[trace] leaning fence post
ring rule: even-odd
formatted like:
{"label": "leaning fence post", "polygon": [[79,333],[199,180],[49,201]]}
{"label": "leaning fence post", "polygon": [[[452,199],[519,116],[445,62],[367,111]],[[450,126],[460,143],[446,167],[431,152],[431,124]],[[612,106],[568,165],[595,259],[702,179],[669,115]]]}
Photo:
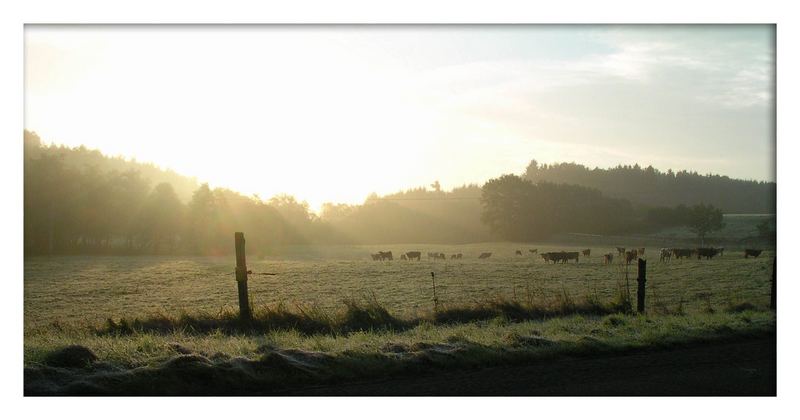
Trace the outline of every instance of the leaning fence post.
{"label": "leaning fence post", "polygon": [[638,284],[637,295],[637,310],[640,314],[645,312],[645,293],[646,271],[646,261],[640,258],[638,260],[638,275],[637,280]]}
{"label": "leaning fence post", "polygon": [[238,295],[240,314],[240,318],[243,320],[249,320],[251,317],[249,302],[247,283],[247,273],[245,247],[245,241],[243,232],[235,232],[235,241],[236,267],[235,274],[238,287]]}
{"label": "leaning fence post", "polygon": [[772,310],[776,310],[776,257],[773,262],[773,272],[772,279],[771,292],[770,309]]}

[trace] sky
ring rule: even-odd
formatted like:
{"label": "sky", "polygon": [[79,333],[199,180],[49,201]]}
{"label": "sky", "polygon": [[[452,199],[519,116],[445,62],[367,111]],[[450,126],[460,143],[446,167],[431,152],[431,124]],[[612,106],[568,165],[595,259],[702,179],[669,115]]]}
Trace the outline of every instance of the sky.
{"label": "sky", "polygon": [[25,25],[25,128],[38,133],[44,142],[87,147],[156,164],[211,184],[266,198],[288,192],[318,210],[323,202],[360,204],[371,193],[386,194],[439,181],[443,189],[485,181],[505,173],[522,173],[532,158],[541,163],[570,162],[602,167],[637,163],[663,169],[685,169],[755,180],[775,181],[774,26],[768,25],[581,26],[577,25],[423,26],[68,26]]}

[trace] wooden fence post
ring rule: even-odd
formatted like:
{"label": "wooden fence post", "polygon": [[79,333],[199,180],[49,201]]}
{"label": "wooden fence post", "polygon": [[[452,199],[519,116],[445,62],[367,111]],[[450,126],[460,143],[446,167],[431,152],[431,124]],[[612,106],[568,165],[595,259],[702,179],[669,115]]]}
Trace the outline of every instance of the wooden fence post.
{"label": "wooden fence post", "polygon": [[771,293],[770,308],[772,310],[776,310],[776,257],[773,262],[773,269]]}
{"label": "wooden fence post", "polygon": [[645,293],[646,271],[646,261],[640,258],[638,260],[638,275],[637,280],[638,284],[637,295],[637,310],[640,314],[645,312]]}
{"label": "wooden fence post", "polygon": [[251,316],[248,293],[247,278],[246,256],[245,251],[245,240],[243,232],[235,232],[235,241],[236,267],[235,274],[238,287],[238,295],[240,314],[240,318],[243,320],[249,320]]}
{"label": "wooden fence post", "polygon": [[431,272],[433,288],[433,292],[434,308],[435,311],[438,310],[438,300],[436,294],[435,277],[435,273],[433,272]]}

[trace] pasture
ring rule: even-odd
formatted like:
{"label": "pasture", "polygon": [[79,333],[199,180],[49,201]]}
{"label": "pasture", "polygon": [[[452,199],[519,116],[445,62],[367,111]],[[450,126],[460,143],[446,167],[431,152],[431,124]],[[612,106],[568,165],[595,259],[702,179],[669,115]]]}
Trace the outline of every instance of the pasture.
{"label": "pasture", "polygon": [[[455,246],[405,245],[285,248],[268,257],[248,256],[250,298],[257,322],[255,329],[227,328],[236,324],[237,297],[233,256],[214,258],[186,257],[51,257],[24,260],[24,346],[26,394],[216,394],[279,393],[287,387],[446,368],[484,366],[571,355],[594,355],[668,348],[693,343],[774,334],[774,315],[768,311],[773,251],[746,260],[741,250],[730,250],[711,260],[686,259],[660,263],[657,249],[648,249],[647,317],[614,312],[613,305],[597,311],[580,311],[572,302],[613,303],[628,287],[635,303],[637,268],[618,263],[604,265],[602,254],[616,251],[611,247],[592,247],[591,258],[580,257],[580,263],[551,264],[527,250],[535,247],[540,251],[577,251],[583,248],[546,244],[487,243]],[[426,260],[427,252],[464,255],[461,260]],[[399,261],[399,252],[422,251],[422,261]],[[394,261],[373,261],[370,253],[393,250]],[[306,328],[308,323],[340,323],[345,329]],[[434,310],[431,271],[435,273],[438,307]],[[205,375],[217,377],[212,387],[194,379]],[[489,259],[477,259],[482,252],[493,252]],[[488,302],[500,311],[484,311]],[[95,358],[88,370],[83,364]]]}
{"label": "pasture", "polygon": [[[589,297],[601,302],[611,301],[627,286],[635,297],[636,265],[624,266],[616,256],[613,264],[603,265],[602,253],[617,252],[611,247],[593,247],[590,259],[582,256],[579,263],[548,264],[541,258],[528,252],[528,248],[538,248],[539,253],[558,250],[579,251],[579,247],[532,244],[491,243],[458,246],[400,245],[334,247],[295,247],[282,250],[280,255],[264,258],[248,256],[248,268],[257,273],[269,272],[276,275],[250,275],[249,284],[252,306],[284,304],[290,307],[301,305],[332,311],[342,308],[344,300],[373,297],[397,317],[414,317],[434,309],[431,271],[435,273],[437,299],[443,307],[468,305],[498,298],[538,302],[567,297],[574,299]],[[188,257],[59,257],[26,259],[24,267],[25,282],[24,295],[26,330],[58,323],[68,325],[90,325],[124,317],[218,311],[236,308],[237,300],[233,256],[214,258]],[[743,251],[730,249],[711,260],[683,259],[660,263],[657,249],[647,249],[647,309],[693,312],[747,303],[759,308],[768,308],[774,251],[767,251],[758,258],[743,259]],[[428,260],[425,254],[433,251],[448,254],[464,253],[462,260]],[[378,250],[393,250],[394,261],[372,261],[369,254]],[[422,250],[422,261],[401,261],[398,254],[411,250]],[[482,252],[494,252],[491,258],[480,260],[476,257]],[[522,256],[514,255],[517,249],[524,251]]]}

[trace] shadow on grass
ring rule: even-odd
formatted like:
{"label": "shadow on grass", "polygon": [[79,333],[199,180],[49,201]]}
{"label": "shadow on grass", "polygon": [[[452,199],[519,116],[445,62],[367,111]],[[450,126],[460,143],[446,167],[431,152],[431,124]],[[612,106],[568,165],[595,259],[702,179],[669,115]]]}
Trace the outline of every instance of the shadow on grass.
{"label": "shadow on grass", "polygon": [[465,323],[501,318],[514,322],[530,320],[539,320],[578,314],[600,316],[616,313],[630,313],[630,305],[615,303],[603,304],[589,300],[577,302],[567,299],[541,304],[528,303],[500,298],[468,306],[447,306],[415,318],[403,319],[392,314],[374,298],[358,300],[345,300],[343,309],[334,313],[325,311],[315,306],[298,306],[292,311],[284,304],[254,308],[250,320],[241,320],[235,310],[223,310],[216,314],[203,313],[174,316],[163,314],[142,318],[108,320],[104,326],[96,329],[97,334],[121,335],[139,333],[155,333],[168,334],[178,331],[186,333],[262,334],[271,331],[293,330],[303,334],[345,334],[357,331],[402,331],[417,327],[423,323],[439,325]]}

